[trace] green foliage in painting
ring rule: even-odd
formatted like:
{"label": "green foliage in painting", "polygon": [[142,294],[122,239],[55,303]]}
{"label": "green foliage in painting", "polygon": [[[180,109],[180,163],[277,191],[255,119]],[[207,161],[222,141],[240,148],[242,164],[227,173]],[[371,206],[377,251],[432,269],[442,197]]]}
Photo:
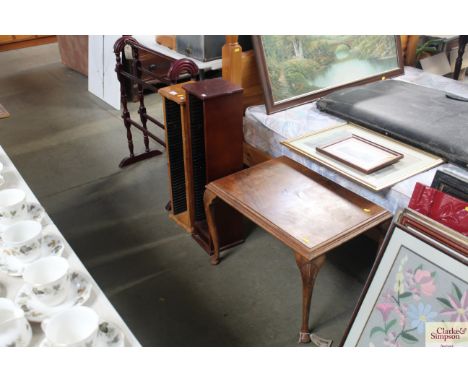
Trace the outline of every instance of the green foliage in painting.
{"label": "green foliage in painting", "polygon": [[348,78],[352,82],[361,78],[353,78],[358,68],[357,73],[369,71],[369,76],[386,71],[397,66],[395,40],[393,36],[301,36],[297,35],[285,36],[262,36],[262,40],[274,102],[289,99],[319,90],[323,88],[339,85]]}

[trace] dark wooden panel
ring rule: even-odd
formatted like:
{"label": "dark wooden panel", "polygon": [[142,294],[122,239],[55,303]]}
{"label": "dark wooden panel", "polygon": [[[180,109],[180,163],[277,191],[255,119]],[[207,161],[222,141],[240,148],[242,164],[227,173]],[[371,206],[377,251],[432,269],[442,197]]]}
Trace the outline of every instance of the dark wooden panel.
{"label": "dark wooden panel", "polygon": [[205,126],[206,162],[206,174],[208,182],[233,173],[242,170],[243,166],[243,133],[242,129],[243,119],[242,93],[235,93],[228,96],[223,96],[207,100],[204,104]]}
{"label": "dark wooden panel", "polygon": [[184,161],[183,151],[182,128],[182,118],[180,105],[170,100],[165,99],[165,104],[167,139],[167,146],[170,175],[170,180],[172,195],[172,209],[174,214],[178,214],[187,210],[187,202],[185,186],[186,178],[185,180]]}
{"label": "dark wooden panel", "polygon": [[450,195],[465,201],[468,202],[468,183],[456,177],[442,171],[438,170],[435,176],[431,185],[432,188],[435,188]]}

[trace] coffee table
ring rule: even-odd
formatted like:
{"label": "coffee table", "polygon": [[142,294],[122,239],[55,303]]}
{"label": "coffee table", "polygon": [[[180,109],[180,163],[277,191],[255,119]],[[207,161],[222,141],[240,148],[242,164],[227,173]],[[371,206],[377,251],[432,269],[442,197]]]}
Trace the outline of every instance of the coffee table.
{"label": "coffee table", "polygon": [[219,247],[217,226],[214,212],[216,203],[222,200],[291,248],[302,278],[302,322],[299,338],[300,343],[310,343],[309,314],[314,284],[318,273],[325,261],[326,253],[356,236],[390,219],[391,213],[377,205],[324,178],[285,156],[268,161],[212,182],[207,185],[204,197],[205,209],[214,252],[210,261],[214,265],[219,263]]}

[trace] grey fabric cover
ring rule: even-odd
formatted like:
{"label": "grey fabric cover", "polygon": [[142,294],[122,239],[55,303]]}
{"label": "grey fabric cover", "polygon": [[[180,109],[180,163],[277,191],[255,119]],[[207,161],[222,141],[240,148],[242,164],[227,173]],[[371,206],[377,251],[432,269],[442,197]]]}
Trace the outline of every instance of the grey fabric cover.
{"label": "grey fabric cover", "polygon": [[386,80],[336,91],[320,99],[317,103],[318,108],[323,111],[392,137],[442,157],[452,162],[468,167],[468,102],[447,98],[445,92],[405,82],[392,80]]}

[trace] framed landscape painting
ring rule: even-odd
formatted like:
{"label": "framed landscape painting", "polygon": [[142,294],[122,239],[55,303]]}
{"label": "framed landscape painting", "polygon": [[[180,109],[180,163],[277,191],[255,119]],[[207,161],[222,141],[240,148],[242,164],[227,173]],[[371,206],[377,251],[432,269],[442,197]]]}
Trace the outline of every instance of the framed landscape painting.
{"label": "framed landscape painting", "polygon": [[254,48],[266,102],[266,107],[268,114],[305,103],[322,96],[332,91],[345,87],[379,80],[398,75],[403,73],[403,63],[399,36],[345,35],[291,35],[287,36],[273,35],[253,36]]}
{"label": "framed landscape painting", "polygon": [[[367,282],[342,343],[343,346],[440,346],[445,344],[440,338],[439,329],[442,334],[445,328],[461,327],[466,329],[468,325],[468,261],[467,254],[451,250],[445,250],[443,245],[436,248],[422,235],[409,231],[404,227],[395,223],[390,230],[386,243],[381,250]],[[468,336],[465,337],[463,345],[468,345]]]}

